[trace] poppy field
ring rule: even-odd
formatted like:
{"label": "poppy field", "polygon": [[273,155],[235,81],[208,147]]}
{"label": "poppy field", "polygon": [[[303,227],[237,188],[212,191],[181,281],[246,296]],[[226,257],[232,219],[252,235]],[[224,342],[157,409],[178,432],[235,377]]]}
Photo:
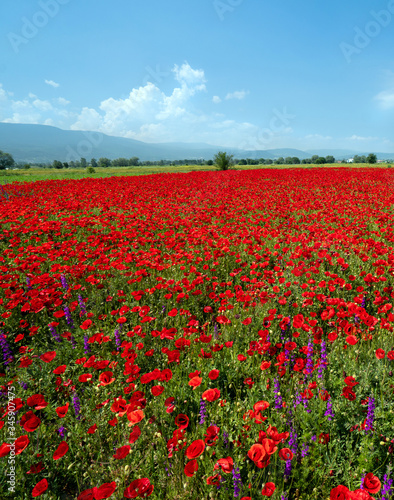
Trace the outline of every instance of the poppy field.
{"label": "poppy field", "polygon": [[394,173],[389,169],[307,169],[200,172],[8,184],[0,193],[0,498],[88,500],[142,498],[161,500],[255,499],[296,500],[394,499]]}

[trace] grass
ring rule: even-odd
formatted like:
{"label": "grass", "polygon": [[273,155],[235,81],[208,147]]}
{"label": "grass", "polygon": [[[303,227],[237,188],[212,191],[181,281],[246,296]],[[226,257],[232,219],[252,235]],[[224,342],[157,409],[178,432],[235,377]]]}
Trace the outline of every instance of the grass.
{"label": "grass", "polygon": [[[5,184],[15,182],[29,182],[49,180],[77,179],[81,179],[89,177],[100,178],[122,176],[134,176],[149,175],[163,173],[186,173],[196,171],[215,171],[216,167],[205,165],[182,165],[178,166],[151,166],[129,167],[123,167],[95,168],[96,172],[92,174],[87,173],[85,169],[62,169],[62,170],[38,168],[33,168],[26,170],[22,170],[0,171],[0,184]],[[307,169],[319,167],[318,165],[235,165],[236,170],[277,169],[289,169],[302,168]],[[365,164],[335,164],[322,165],[321,167],[328,168],[387,168],[387,164],[377,164],[372,166]]]}

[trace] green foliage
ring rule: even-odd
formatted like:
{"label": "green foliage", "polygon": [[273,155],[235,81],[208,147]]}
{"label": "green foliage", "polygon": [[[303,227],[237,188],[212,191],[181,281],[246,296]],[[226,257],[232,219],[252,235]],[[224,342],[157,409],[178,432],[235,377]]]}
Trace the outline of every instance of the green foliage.
{"label": "green foliage", "polygon": [[213,161],[217,169],[224,171],[228,170],[231,168],[233,157],[233,155],[230,155],[225,152],[220,151],[214,156]]}
{"label": "green foliage", "polygon": [[9,168],[15,165],[15,162],[11,154],[4,152],[0,150],[0,170],[5,170],[3,169]]}
{"label": "green foliage", "polygon": [[371,164],[375,164],[377,162],[377,158],[376,154],[375,154],[372,153],[367,156],[367,163]]}

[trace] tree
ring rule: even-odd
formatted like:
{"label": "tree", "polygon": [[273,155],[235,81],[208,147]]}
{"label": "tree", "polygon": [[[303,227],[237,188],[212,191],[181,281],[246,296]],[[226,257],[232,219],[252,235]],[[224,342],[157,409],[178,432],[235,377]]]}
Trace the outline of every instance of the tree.
{"label": "tree", "polygon": [[10,167],[14,166],[15,162],[11,154],[7,153],[4,152],[0,150],[0,170],[3,170]]}
{"label": "tree", "polygon": [[208,160],[206,164],[209,166],[212,166],[213,164],[213,160]]}
{"label": "tree", "polygon": [[57,160],[54,160],[53,165],[52,164],[53,168],[59,169],[62,169],[63,167],[63,163]]}
{"label": "tree", "polygon": [[96,166],[97,168],[97,162],[95,158],[92,158],[90,162],[91,167],[95,168]]}
{"label": "tree", "polygon": [[326,155],[325,161],[326,159],[326,163],[333,164],[331,163],[335,163],[335,157],[331,156],[333,155],[328,155],[327,157]]}
{"label": "tree", "polygon": [[318,155],[313,155],[311,158],[311,163],[317,163],[317,161],[319,157]]}
{"label": "tree", "polygon": [[219,170],[224,170],[222,171],[228,170],[231,166],[233,158],[233,155],[230,155],[225,152],[219,152],[214,156],[213,161],[214,163]]}
{"label": "tree", "polygon": [[285,161],[283,157],[279,157],[279,158],[275,160],[275,164],[281,165],[284,164]]}
{"label": "tree", "polygon": [[87,166],[87,160],[85,158],[81,158],[80,160],[81,168],[86,168]]}
{"label": "tree", "polygon": [[324,164],[326,163],[326,159],[323,157],[318,157],[317,161],[316,159],[316,164]]}
{"label": "tree", "polygon": [[[238,161],[238,165],[247,165],[247,163],[246,159],[241,159]],[[212,163],[213,165],[213,162]]]}
{"label": "tree", "polygon": [[300,164],[300,159],[297,157],[292,157],[292,163],[295,164]]}
{"label": "tree", "polygon": [[377,158],[376,154],[370,153],[372,154],[369,154],[367,158],[367,162],[370,164],[375,164],[377,162]]}
{"label": "tree", "polygon": [[284,159],[284,163],[287,165],[289,165],[293,164],[293,160],[292,157],[287,157]]}
{"label": "tree", "polygon": [[109,167],[111,164],[111,160],[107,158],[103,157],[98,160],[98,167],[105,168]]}
{"label": "tree", "polygon": [[131,159],[130,157],[129,164],[131,166],[138,166],[139,164],[139,158],[137,157],[132,157]]}

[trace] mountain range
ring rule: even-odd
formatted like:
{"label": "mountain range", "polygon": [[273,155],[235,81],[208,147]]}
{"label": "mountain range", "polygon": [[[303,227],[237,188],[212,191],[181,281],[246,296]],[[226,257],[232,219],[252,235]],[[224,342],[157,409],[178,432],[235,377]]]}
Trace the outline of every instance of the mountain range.
{"label": "mountain range", "polygon": [[[64,162],[76,161],[83,157],[87,159],[105,157],[110,159],[138,157],[142,161],[211,159],[218,151],[223,150],[239,159],[244,158],[257,159],[261,158],[274,159],[281,157],[297,157],[303,160],[316,154],[322,156],[332,155],[337,159],[347,159],[352,157],[356,154],[367,155],[372,151],[366,153],[358,151],[346,150],[311,150],[305,151],[287,148],[263,150],[245,150],[234,148],[229,148],[201,143],[147,143],[128,138],[117,137],[95,132],[65,130],[46,125],[30,124],[13,124],[0,122],[0,150],[11,154],[16,162],[43,163],[52,163],[55,159]],[[394,159],[394,154],[374,152],[380,160],[389,160]]]}

